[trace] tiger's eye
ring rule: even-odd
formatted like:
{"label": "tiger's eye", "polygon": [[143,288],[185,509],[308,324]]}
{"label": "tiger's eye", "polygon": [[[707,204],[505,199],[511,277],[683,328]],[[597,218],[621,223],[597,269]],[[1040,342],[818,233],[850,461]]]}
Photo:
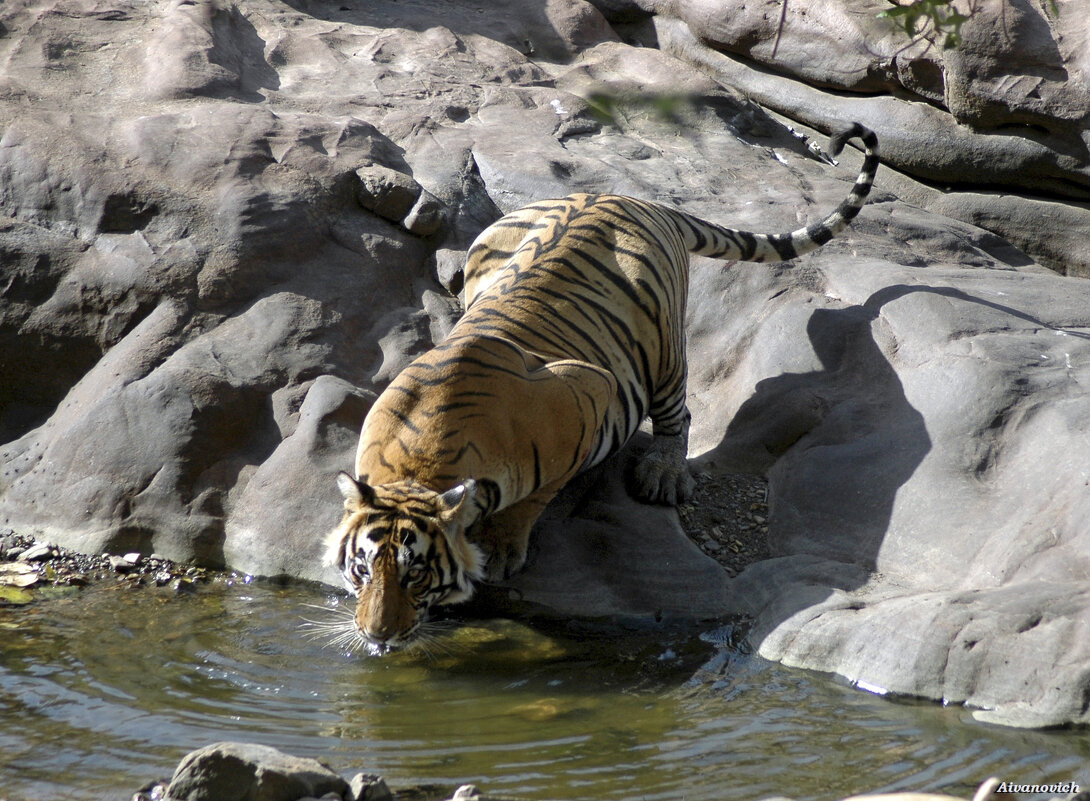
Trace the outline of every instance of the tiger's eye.
{"label": "tiger's eye", "polygon": [[412,583],[417,583],[427,576],[427,570],[423,567],[418,565],[410,568],[407,574],[408,581]]}
{"label": "tiger's eye", "polygon": [[349,569],[350,574],[356,579],[362,582],[366,582],[369,578],[369,571],[367,566],[367,562],[365,557],[361,555],[356,557],[351,563]]}

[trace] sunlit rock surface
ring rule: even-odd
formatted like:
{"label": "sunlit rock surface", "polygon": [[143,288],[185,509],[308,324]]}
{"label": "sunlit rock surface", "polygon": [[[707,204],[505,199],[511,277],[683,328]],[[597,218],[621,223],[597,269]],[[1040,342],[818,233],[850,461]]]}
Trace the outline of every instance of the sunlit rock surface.
{"label": "sunlit rock surface", "polygon": [[[768,60],[775,29],[757,31],[732,3],[675,4],[681,16],[653,16],[617,0],[607,19],[588,2],[508,0],[469,11],[445,2],[183,2],[5,2],[0,23],[0,524],[79,550],[148,554],[335,583],[320,544],[341,510],[332,475],[351,465],[358,426],[372,399],[411,358],[441,339],[457,316],[457,270],[472,237],[506,210],[571,191],[613,191],[669,202],[737,228],[783,231],[820,217],[849,191],[860,158],[852,150],[832,167],[728,83],[761,100],[798,93],[797,117],[815,125],[856,117],[877,128],[892,163],[915,178],[884,168],[871,202],[846,235],[790,266],[694,262],[689,321],[693,457],[707,469],[768,471],[771,490],[770,538],[776,555],[731,580],[685,540],[673,511],[640,506],[626,496],[619,469],[572,492],[541,526],[532,564],[511,589],[520,599],[561,613],[683,617],[749,616],[760,653],[791,664],[839,672],[868,687],[973,705],[991,720],[1030,726],[1087,720],[1090,685],[1090,447],[1090,283],[1046,270],[1037,261],[1085,274],[1083,206],[1086,181],[1085,32],[1067,16],[1028,19],[1017,68],[979,46],[999,22],[985,14],[966,27],[965,51],[911,55],[858,83],[831,80],[837,61],[815,61],[795,3],[775,56],[812,84],[766,74],[764,95],[716,49],[738,40]],[[898,44],[867,9],[822,5],[842,52],[866,35],[849,72]],[[977,182],[1028,193],[977,218],[947,207],[963,201],[916,182]],[[645,103],[621,100],[608,123],[590,112],[589,97],[655,89],[692,98],[670,107],[680,123]],[[1008,235],[1035,256],[952,216],[1017,224]],[[1050,71],[1016,103],[1012,95],[1046,61]],[[914,88],[915,103],[892,99],[896,86]],[[957,152],[980,154],[961,173]]]}

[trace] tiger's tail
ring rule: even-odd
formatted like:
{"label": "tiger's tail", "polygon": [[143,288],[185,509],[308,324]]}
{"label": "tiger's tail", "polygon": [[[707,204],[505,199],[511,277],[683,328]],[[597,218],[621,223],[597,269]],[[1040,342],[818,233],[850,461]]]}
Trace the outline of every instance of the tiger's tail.
{"label": "tiger's tail", "polygon": [[877,135],[858,122],[830,137],[829,152],[833,157],[841,152],[846,142],[853,137],[861,138],[865,148],[864,162],[849,196],[839,204],[833,212],[820,221],[786,234],[765,234],[731,229],[682,214],[682,232],[689,252],[710,257],[758,262],[785,261],[817,249],[846,227],[861,209],[872,187],[879,161]]}

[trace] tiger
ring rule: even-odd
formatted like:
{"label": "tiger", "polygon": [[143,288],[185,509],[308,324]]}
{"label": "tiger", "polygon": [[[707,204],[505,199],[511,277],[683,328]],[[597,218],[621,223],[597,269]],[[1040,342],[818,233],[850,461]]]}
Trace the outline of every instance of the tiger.
{"label": "tiger", "polygon": [[878,142],[874,132],[856,123],[831,137],[829,151],[835,157],[852,137],[863,141],[864,161],[849,195],[824,220],[782,235],[733,230],[654,202],[610,194],[580,194],[532,203],[499,219],[477,237],[468,250],[464,270],[464,312],[443,341],[407,365],[375,400],[363,422],[355,458],[355,476],[341,471],[336,480],[343,499],[344,517],[327,539],[327,561],[338,568],[350,593],[356,596],[355,635],[375,656],[407,647],[418,639],[432,607],[468,600],[479,583],[508,579],[525,564],[531,528],[551,499],[573,477],[621,449],[649,416],[652,442],[629,475],[636,494],[645,502],[672,505],[689,498],[694,486],[686,463],[690,414],[687,407],[684,323],[690,253],[721,259],[760,262],[786,261],[821,247],[857,216],[872,188],[878,164]]}

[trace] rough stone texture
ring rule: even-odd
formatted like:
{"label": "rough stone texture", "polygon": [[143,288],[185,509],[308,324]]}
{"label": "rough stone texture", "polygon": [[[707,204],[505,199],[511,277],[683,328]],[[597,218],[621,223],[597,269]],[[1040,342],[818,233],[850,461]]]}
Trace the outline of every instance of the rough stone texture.
{"label": "rough stone texture", "polygon": [[[976,706],[985,720],[1045,724],[1084,717],[1090,653],[1090,552],[1085,521],[1090,508],[1086,429],[1090,407],[1081,388],[1090,377],[1090,290],[1083,281],[1012,271],[900,268],[855,259],[823,270],[821,291],[810,296],[807,310],[784,298],[793,288],[772,275],[763,294],[746,296],[736,340],[750,342],[726,384],[743,381],[740,406],[716,410],[730,421],[724,437],[701,424],[699,442],[710,446],[702,461],[755,469],[770,463],[770,541],[775,558],[753,565],[731,584],[732,606],[757,620],[753,637],[763,655],[793,665],[836,671],[869,686]],[[711,364],[700,371],[698,385],[717,368]],[[730,397],[720,386],[712,397]]]}
{"label": "rough stone texture", "polygon": [[222,742],[210,745],[190,753],[180,762],[167,788],[167,798],[171,801],[224,801],[231,798],[240,801],[296,801],[305,797],[319,797],[331,793],[338,799],[347,797],[350,784],[320,761],[288,755],[268,746],[246,743]]}
{"label": "rough stone texture", "polygon": [[[1061,272],[1090,276],[1090,260],[1083,245],[1090,233],[1090,34],[1086,15],[1074,5],[985,0],[962,28],[962,44],[948,51],[926,39],[912,42],[897,25],[876,15],[890,7],[886,0],[754,3],[743,0],[646,0],[626,3],[613,0],[600,6],[611,16],[628,20],[641,8],[656,15],[628,25],[631,40],[660,47],[744,92],[748,97],[802,125],[825,131],[856,119],[878,132],[885,162],[922,183],[913,202],[999,233]],[[1063,243],[1053,239],[1055,229],[1063,229]]]}
{"label": "rough stone texture", "polygon": [[[814,124],[850,115],[876,126],[894,163],[919,177],[960,178],[950,152],[977,153],[967,175],[1055,196],[1013,202],[979,191],[971,197],[981,223],[1002,223],[1072,273],[1086,264],[1081,206],[1053,201],[1085,192],[1084,36],[1062,3],[1059,21],[1028,25],[1008,80],[980,42],[1003,38],[967,29],[964,54],[907,53],[877,71],[866,60],[894,45],[878,35],[857,49],[851,37],[876,31],[868,6],[795,3],[778,54],[834,95],[787,78],[747,69],[700,41],[747,41],[747,59],[771,52],[770,29],[735,3],[675,3],[677,17],[613,0],[619,33],[586,1],[504,0],[473,11],[440,0],[375,0],[365,5],[273,0],[239,3],[114,0],[24,0],[0,7],[0,525],[86,552],[139,553],[337,583],[321,560],[322,540],[341,512],[332,474],[351,465],[358,427],[371,399],[411,358],[443,337],[457,315],[458,266],[472,237],[507,209],[576,190],[621,192],[677,204],[717,221],[758,230],[788,230],[822,215],[849,191],[859,157],[845,153],[838,168],[819,161],[773,117],[714,79],[737,81],[756,98],[803,97]],[[730,580],[683,538],[673,511],[641,507],[624,494],[620,470],[607,469],[572,488],[541,525],[532,566],[499,594],[558,614],[749,615],[761,654],[896,692],[973,705],[988,719],[1028,726],[1090,721],[1089,400],[1090,283],[1054,274],[997,236],[956,218],[967,203],[884,168],[873,200],[845,235],[794,265],[694,264],[689,322],[694,456],[704,470],[768,472],[770,558]],[[671,108],[680,125],[627,95],[650,88],[689,97]],[[1039,70],[1048,29],[1067,75]],[[851,81],[813,55],[853,51]],[[830,33],[814,48],[801,9]],[[624,43],[649,34],[669,52]],[[610,122],[591,112],[616,97]],[[890,86],[926,102],[894,100]]]}
{"label": "rough stone texture", "polygon": [[626,451],[570,482],[537,523],[528,560],[531,567],[505,584],[482,587],[474,604],[484,611],[496,610],[515,615],[575,616],[626,619],[638,624],[652,620],[665,623],[721,618],[731,603],[732,592],[725,571],[686,537],[674,508],[634,503],[626,492],[629,462],[651,441],[648,435],[639,435]]}

